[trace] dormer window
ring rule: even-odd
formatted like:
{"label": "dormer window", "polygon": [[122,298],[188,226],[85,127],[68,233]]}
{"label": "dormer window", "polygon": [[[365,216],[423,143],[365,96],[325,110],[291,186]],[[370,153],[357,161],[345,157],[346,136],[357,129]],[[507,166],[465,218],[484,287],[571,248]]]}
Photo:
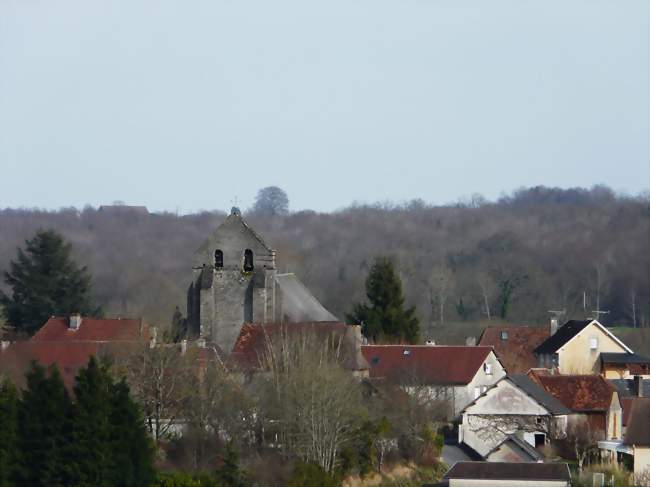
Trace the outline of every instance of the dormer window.
{"label": "dormer window", "polygon": [[214,255],[214,264],[215,268],[223,268],[223,251],[216,249]]}
{"label": "dormer window", "polygon": [[501,340],[505,341],[508,340],[509,336],[508,331],[503,330],[502,332],[501,330]]}
{"label": "dormer window", "polygon": [[252,272],[254,268],[253,255],[253,251],[250,249],[246,249],[244,253],[244,259],[243,270],[246,272]]}

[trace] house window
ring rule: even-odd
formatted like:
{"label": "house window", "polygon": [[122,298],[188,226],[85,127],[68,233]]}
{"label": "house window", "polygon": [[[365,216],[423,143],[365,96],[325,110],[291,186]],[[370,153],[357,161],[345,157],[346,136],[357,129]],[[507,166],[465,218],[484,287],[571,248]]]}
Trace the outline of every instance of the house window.
{"label": "house window", "polygon": [[253,260],[253,251],[250,249],[246,249],[244,253],[244,262],[243,269],[245,272],[249,272],[253,271],[254,267]]}
{"label": "house window", "polygon": [[545,434],[534,433],[535,444],[535,448],[539,448],[544,446],[545,444]]}
{"label": "house window", "polygon": [[539,425],[541,425],[543,421],[543,418],[538,416],[537,418],[536,416],[536,423]]}
{"label": "house window", "polygon": [[481,388],[479,387],[475,387],[474,392],[474,397],[475,399],[479,397],[481,393]]}
{"label": "house window", "polygon": [[501,330],[501,340],[505,341],[508,340],[509,336],[508,331],[503,330],[502,332]]}
{"label": "house window", "polygon": [[214,255],[214,264],[215,268],[223,268],[223,251],[216,249]]}
{"label": "house window", "polygon": [[598,338],[590,338],[589,343],[590,350],[597,350],[598,348]]}
{"label": "house window", "polygon": [[484,371],[486,375],[492,375],[492,364],[488,363],[484,363]]}

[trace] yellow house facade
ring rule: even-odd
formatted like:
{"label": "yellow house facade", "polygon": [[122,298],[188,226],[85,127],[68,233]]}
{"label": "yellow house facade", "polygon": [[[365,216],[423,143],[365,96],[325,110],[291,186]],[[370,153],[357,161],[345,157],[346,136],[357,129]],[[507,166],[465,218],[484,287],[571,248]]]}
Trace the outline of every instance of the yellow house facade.
{"label": "yellow house facade", "polygon": [[538,357],[540,367],[555,368],[562,374],[601,374],[601,362],[600,357],[601,353],[618,353],[633,354],[632,350],[623,343],[596,320],[587,320],[585,321],[570,321],[560,328],[536,349],[535,353]]}

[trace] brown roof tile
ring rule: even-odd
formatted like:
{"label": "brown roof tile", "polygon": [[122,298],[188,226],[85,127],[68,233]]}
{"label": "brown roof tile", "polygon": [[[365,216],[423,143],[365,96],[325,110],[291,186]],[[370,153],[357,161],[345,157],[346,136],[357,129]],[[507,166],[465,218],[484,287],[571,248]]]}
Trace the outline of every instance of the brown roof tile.
{"label": "brown roof tile", "polygon": [[[484,331],[479,341],[479,345],[484,346],[492,346],[503,365],[509,373],[526,373],[528,370],[537,366],[537,359],[532,351],[549,337],[550,331],[549,327],[509,326],[489,326]],[[507,333],[507,338],[502,337],[502,333]]]}
{"label": "brown roof tile", "polygon": [[418,345],[367,345],[362,347],[362,352],[370,367],[370,378],[385,379],[398,382],[412,380],[424,381],[429,384],[466,384],[471,381],[491,351],[491,347],[473,346],[440,346]]}
{"label": "brown roof tile", "polygon": [[65,317],[51,317],[32,338],[31,341],[96,341],[100,342],[113,341],[133,341],[143,339],[148,339],[148,330],[142,319],[106,319],[83,317],[79,328],[75,331],[69,327],[69,319]]}
{"label": "brown roof tile", "polygon": [[609,410],[615,389],[609,382],[602,377],[597,375],[549,375],[539,374],[533,371],[528,374],[530,378],[539,384],[548,392],[554,396],[568,408],[576,412],[600,412]]}

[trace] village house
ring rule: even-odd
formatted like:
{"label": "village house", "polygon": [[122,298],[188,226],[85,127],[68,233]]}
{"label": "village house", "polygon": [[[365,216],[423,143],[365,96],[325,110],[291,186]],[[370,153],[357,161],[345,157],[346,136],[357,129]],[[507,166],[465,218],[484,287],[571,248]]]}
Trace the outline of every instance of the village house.
{"label": "village house", "polygon": [[[509,375],[499,381],[476,399],[463,410],[461,423],[459,427],[459,442],[467,445],[488,461],[501,461],[505,457],[510,461],[530,462],[539,460],[540,455],[531,451],[545,446],[552,440],[565,439],[568,417],[572,412],[555,398],[544,390],[525,375]],[[515,438],[526,444],[529,448],[517,442]]]}
{"label": "village house", "polygon": [[478,340],[478,346],[488,346],[493,348],[508,373],[515,374],[527,373],[530,369],[538,366],[538,360],[533,351],[550,336],[550,328],[546,326],[542,327],[520,326],[506,325],[508,326],[487,326]]}
{"label": "village house", "polygon": [[613,379],[608,381],[617,389],[623,411],[623,417],[622,426],[623,434],[625,434],[627,425],[629,419],[631,407],[635,399],[640,398],[650,398],[650,379],[645,379],[640,376],[636,376],[631,379]]}
{"label": "village house", "polygon": [[573,413],[569,418],[568,430],[575,425],[584,425],[589,429],[588,433],[595,439],[610,440],[619,440],[622,436],[622,407],[616,388],[600,375],[551,375],[544,371],[532,371],[527,375],[546,391],[557,399]]}
{"label": "village house", "polygon": [[633,351],[595,319],[581,321],[573,320],[556,329],[552,325],[550,336],[533,350],[538,359],[538,367],[544,368],[555,369],[562,374],[601,374],[601,354],[633,354]]}
{"label": "village house", "polygon": [[67,317],[51,317],[29,341],[3,342],[0,351],[0,372],[9,376],[18,385],[24,384],[24,376],[33,360],[46,367],[57,365],[67,388],[72,389],[76,375],[80,369],[86,366],[91,356],[100,356],[123,352],[129,347],[144,343],[155,343],[156,329],[148,327],[143,319],[115,319],[84,317],[76,313]]}
{"label": "village house", "polygon": [[371,380],[388,382],[399,385],[406,391],[413,387],[426,388],[428,397],[434,400],[445,401],[448,405],[447,417],[452,420],[471,402],[507,374],[504,368],[491,347],[464,346],[408,345],[365,345],[360,348],[370,368],[369,375]]}

